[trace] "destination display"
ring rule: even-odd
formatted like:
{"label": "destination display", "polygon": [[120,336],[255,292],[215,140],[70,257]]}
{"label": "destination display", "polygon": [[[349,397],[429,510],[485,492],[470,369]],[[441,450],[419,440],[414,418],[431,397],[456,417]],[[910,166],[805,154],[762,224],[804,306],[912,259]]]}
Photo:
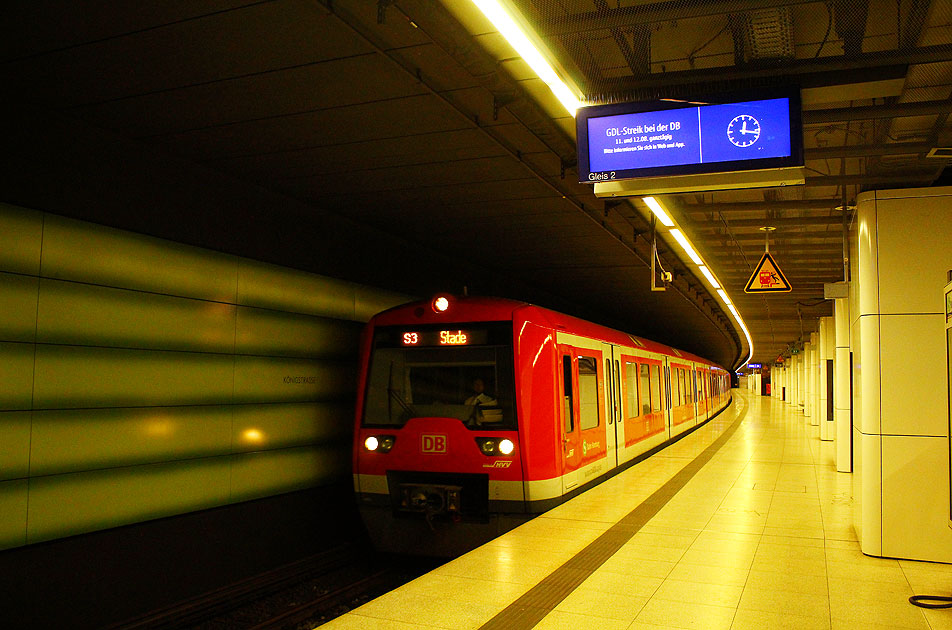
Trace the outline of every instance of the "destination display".
{"label": "destination display", "polygon": [[579,182],[601,182],[647,176],[674,175],[802,166],[802,136],[798,95],[791,93],[783,96],[685,107],[683,103],[639,103],[581,108],[577,116],[577,134],[579,146]]}
{"label": "destination display", "polygon": [[486,344],[488,340],[488,332],[484,330],[467,330],[457,329],[455,330],[440,330],[406,331],[401,336],[401,342],[403,346],[446,346],[479,345]]}

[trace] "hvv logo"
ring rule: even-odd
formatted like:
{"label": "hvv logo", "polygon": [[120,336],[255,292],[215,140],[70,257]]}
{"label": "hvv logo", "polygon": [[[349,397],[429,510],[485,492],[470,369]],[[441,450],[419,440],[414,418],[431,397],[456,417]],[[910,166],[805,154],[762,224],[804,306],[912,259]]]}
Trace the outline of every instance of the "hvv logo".
{"label": "hvv logo", "polygon": [[433,435],[423,434],[421,448],[422,452],[427,453],[446,453],[447,447],[447,440],[445,435]]}

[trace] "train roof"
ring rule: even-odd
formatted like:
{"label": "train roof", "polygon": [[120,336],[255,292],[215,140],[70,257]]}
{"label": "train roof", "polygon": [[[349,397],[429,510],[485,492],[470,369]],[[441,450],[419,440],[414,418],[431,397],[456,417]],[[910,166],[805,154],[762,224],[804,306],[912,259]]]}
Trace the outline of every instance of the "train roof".
{"label": "train roof", "polygon": [[[501,321],[520,320],[546,324],[553,328],[623,346],[639,346],[651,352],[661,353],[721,368],[706,358],[664,344],[525,302],[503,298],[476,296],[456,296],[448,294],[442,294],[429,300],[413,302],[391,308],[374,316],[370,322],[376,326],[455,323],[475,321]],[[433,307],[436,297],[444,297],[449,301],[446,312],[437,312]]]}

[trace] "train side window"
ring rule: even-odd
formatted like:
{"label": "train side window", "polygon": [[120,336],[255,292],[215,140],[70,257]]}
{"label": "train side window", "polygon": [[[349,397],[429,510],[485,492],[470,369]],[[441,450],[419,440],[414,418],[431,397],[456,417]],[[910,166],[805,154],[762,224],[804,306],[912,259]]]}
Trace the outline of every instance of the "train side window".
{"label": "train side window", "polygon": [[574,429],[574,395],[572,373],[572,358],[568,355],[563,355],[563,396],[565,433],[571,433]]}
{"label": "train side window", "polygon": [[599,426],[598,386],[597,375],[598,361],[593,357],[578,356],[579,374],[579,404],[580,408],[579,421],[581,430],[586,430]]}
{"label": "train side window", "polygon": [[626,417],[636,417],[640,415],[638,395],[638,386],[637,373],[638,367],[637,363],[625,362],[625,369],[626,401]]}
{"label": "train side window", "polygon": [[684,388],[684,380],[681,376],[681,368],[674,368],[674,388],[676,391],[672,392],[671,398],[673,399],[675,408],[681,406],[684,402],[683,390]]}
{"label": "train side window", "polygon": [[651,412],[650,395],[650,385],[649,366],[646,364],[640,364],[641,401],[641,414],[647,414]]}
{"label": "train side window", "polygon": [[621,402],[621,369],[619,360],[615,360],[614,365],[614,370],[615,394],[616,398],[615,402],[618,406],[617,416],[615,420],[620,421],[622,417]]}
{"label": "train side window", "polygon": [[685,370],[685,404],[693,404],[694,400],[694,386],[693,377],[694,373],[693,369],[689,368]]}
{"label": "train side window", "polygon": [[650,365],[651,375],[650,383],[651,393],[651,401],[652,411],[661,411],[662,407],[661,392],[661,385],[660,366],[656,365]]}

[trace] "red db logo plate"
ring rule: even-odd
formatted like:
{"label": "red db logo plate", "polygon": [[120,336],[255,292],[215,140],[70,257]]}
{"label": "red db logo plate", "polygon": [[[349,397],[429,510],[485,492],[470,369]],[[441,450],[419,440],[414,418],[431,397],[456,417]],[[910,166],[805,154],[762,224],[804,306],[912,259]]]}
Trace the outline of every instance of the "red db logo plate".
{"label": "red db logo plate", "polygon": [[422,434],[421,451],[424,453],[446,453],[447,443],[446,435],[434,435]]}

